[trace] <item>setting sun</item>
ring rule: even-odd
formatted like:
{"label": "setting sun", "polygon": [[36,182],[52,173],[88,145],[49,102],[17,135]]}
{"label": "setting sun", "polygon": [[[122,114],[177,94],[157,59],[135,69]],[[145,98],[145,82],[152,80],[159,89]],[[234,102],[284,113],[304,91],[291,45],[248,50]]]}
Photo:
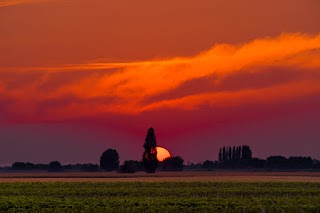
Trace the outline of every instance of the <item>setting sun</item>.
{"label": "setting sun", "polygon": [[157,157],[158,161],[162,162],[164,159],[171,157],[171,156],[170,152],[166,149],[162,147],[156,147],[157,151]]}

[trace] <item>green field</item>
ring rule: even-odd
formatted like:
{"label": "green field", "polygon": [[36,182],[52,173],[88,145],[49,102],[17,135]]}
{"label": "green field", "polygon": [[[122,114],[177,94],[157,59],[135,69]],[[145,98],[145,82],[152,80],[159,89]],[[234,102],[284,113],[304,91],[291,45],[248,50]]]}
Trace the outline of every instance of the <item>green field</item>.
{"label": "green field", "polygon": [[29,183],[25,182],[21,183],[14,182],[0,183],[0,211],[17,212],[319,212],[320,208],[320,182],[221,182],[196,182],[192,181],[184,182],[144,182],[33,182]]}

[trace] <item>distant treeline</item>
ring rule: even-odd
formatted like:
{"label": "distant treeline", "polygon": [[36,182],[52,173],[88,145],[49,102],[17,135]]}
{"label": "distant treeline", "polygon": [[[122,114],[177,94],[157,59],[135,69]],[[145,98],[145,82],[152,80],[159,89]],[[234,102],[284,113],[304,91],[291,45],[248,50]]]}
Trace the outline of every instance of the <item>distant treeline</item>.
{"label": "distant treeline", "polygon": [[71,170],[80,171],[99,171],[101,167],[97,164],[88,163],[86,164],[73,164],[63,165],[58,161],[53,161],[48,164],[35,164],[28,162],[16,162],[12,164],[11,168],[9,167],[5,168],[8,170],[18,171],[37,170],[57,172],[62,171],[73,171]]}
{"label": "distant treeline", "polygon": [[[145,171],[144,166],[142,161],[131,160],[127,160],[121,165],[114,164],[112,169],[106,168],[102,165],[90,163],[82,164],[71,164],[63,165],[58,161],[53,161],[48,164],[36,164],[28,162],[16,162],[12,164],[13,165],[1,168],[0,166],[0,170],[8,172],[9,171],[41,171],[58,172],[77,171],[88,172],[111,171],[116,171],[120,173],[133,173],[141,171]],[[159,166],[158,171],[182,171],[184,166],[182,158],[178,157],[174,157],[161,162],[159,162]]]}
{"label": "distant treeline", "polygon": [[230,169],[250,169],[273,170],[300,170],[307,169],[305,170],[316,169],[320,169],[320,161],[314,160],[310,157],[302,157],[300,156],[287,158],[282,156],[269,156],[266,160],[257,158],[246,159],[230,160],[221,163],[218,161],[213,161],[207,160],[202,163],[188,165],[187,168],[191,170],[205,169],[209,170]]}
{"label": "distant treeline", "polygon": [[213,161],[207,160],[202,163],[184,165],[184,160],[179,156],[173,156],[161,162],[158,162],[156,149],[157,145],[154,130],[151,126],[148,131],[146,137],[144,145],[143,143],[144,150],[141,161],[129,160],[120,165],[118,152],[114,149],[108,149],[100,155],[100,165],[91,163],[85,164],[73,164],[63,165],[58,161],[53,161],[48,164],[37,164],[21,162],[15,162],[11,167],[7,167],[0,169],[4,171],[33,171],[38,170],[55,172],[66,171],[85,171],[89,172],[100,171],[117,171],[123,173],[133,173],[139,171],[144,171],[148,173],[153,173],[156,171],[181,171],[185,169],[188,170],[210,170],[233,169],[248,169],[275,170],[320,169],[320,162],[309,157],[302,157],[300,156],[287,158],[282,156],[269,156],[266,160],[252,157],[252,151],[250,147],[246,145],[240,146],[225,146],[219,149],[218,157],[218,161]]}
{"label": "distant treeline", "polygon": [[223,147],[219,149],[218,157],[218,161],[210,161],[208,160],[202,163],[197,165],[194,164],[189,167],[190,169],[199,168],[204,168],[209,170],[218,169],[271,169],[275,170],[314,169],[320,169],[320,163],[318,160],[314,160],[310,157],[294,156],[287,158],[283,156],[269,156],[266,160],[252,157],[252,152],[250,147],[246,145],[243,146]]}
{"label": "distant treeline", "polygon": [[[184,161],[181,157],[177,156],[165,159],[163,162],[158,162],[159,166],[157,170],[160,171],[171,171],[194,170],[211,170],[234,169],[249,169],[272,170],[303,170],[320,169],[320,161],[314,160],[310,157],[303,157],[299,156],[286,158],[282,156],[271,156],[266,159],[253,158],[251,148],[246,145],[243,146],[223,147],[219,149],[218,160],[214,161],[207,160],[203,162],[195,164],[184,165]],[[100,156],[100,164],[94,164],[90,163],[84,164],[75,164],[61,165],[61,163],[57,161],[53,161],[48,164],[35,164],[28,162],[14,162],[11,167],[1,168],[5,171],[47,171],[51,172],[72,171],[94,172],[103,171],[117,171],[121,173],[133,173],[139,171],[145,171],[144,165],[143,161],[129,160],[125,161],[121,166],[119,163],[119,155],[117,151],[113,149],[108,149]]]}
{"label": "distant treeline", "polygon": [[213,161],[207,160],[203,162],[199,163],[192,163],[184,167],[185,170],[216,170],[231,169],[238,170],[236,169],[270,170],[309,170],[313,169],[320,170],[320,161],[314,160],[310,157],[301,157],[299,156],[286,158],[282,156],[269,156],[266,160],[257,158],[246,159],[232,160],[221,163],[218,161]]}

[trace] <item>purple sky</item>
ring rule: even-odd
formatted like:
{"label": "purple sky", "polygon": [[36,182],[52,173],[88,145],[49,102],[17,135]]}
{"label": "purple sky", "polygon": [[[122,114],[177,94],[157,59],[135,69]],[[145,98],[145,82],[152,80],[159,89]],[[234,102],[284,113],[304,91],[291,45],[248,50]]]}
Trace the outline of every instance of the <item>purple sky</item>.
{"label": "purple sky", "polygon": [[55,160],[65,163],[98,163],[101,153],[108,148],[118,149],[121,161],[132,159],[141,160],[145,136],[149,127],[155,128],[158,145],[166,148],[174,155],[179,155],[187,162],[200,162],[206,160],[216,160],[220,146],[250,145],[254,157],[265,158],[271,155],[298,156],[310,156],[320,160],[320,17],[318,0],[265,0],[261,1],[247,0],[243,2],[208,0],[201,1],[187,0],[152,2],[148,1],[84,0],[71,1],[53,0],[7,0],[0,3],[0,167],[18,161],[45,163]]}

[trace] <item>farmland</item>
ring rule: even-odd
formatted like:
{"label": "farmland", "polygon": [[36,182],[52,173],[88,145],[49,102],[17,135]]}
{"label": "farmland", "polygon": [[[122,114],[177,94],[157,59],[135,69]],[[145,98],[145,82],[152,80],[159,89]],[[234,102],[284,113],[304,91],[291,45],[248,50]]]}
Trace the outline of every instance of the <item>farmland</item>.
{"label": "farmland", "polygon": [[0,174],[0,211],[19,212],[147,212],[320,212],[320,185],[318,173],[296,173],[292,174],[282,173],[255,173],[251,174],[241,173],[190,173],[185,172],[181,173],[161,173],[153,175],[141,174],[127,175],[99,173],[92,175],[78,173],[72,174],[24,174]]}

